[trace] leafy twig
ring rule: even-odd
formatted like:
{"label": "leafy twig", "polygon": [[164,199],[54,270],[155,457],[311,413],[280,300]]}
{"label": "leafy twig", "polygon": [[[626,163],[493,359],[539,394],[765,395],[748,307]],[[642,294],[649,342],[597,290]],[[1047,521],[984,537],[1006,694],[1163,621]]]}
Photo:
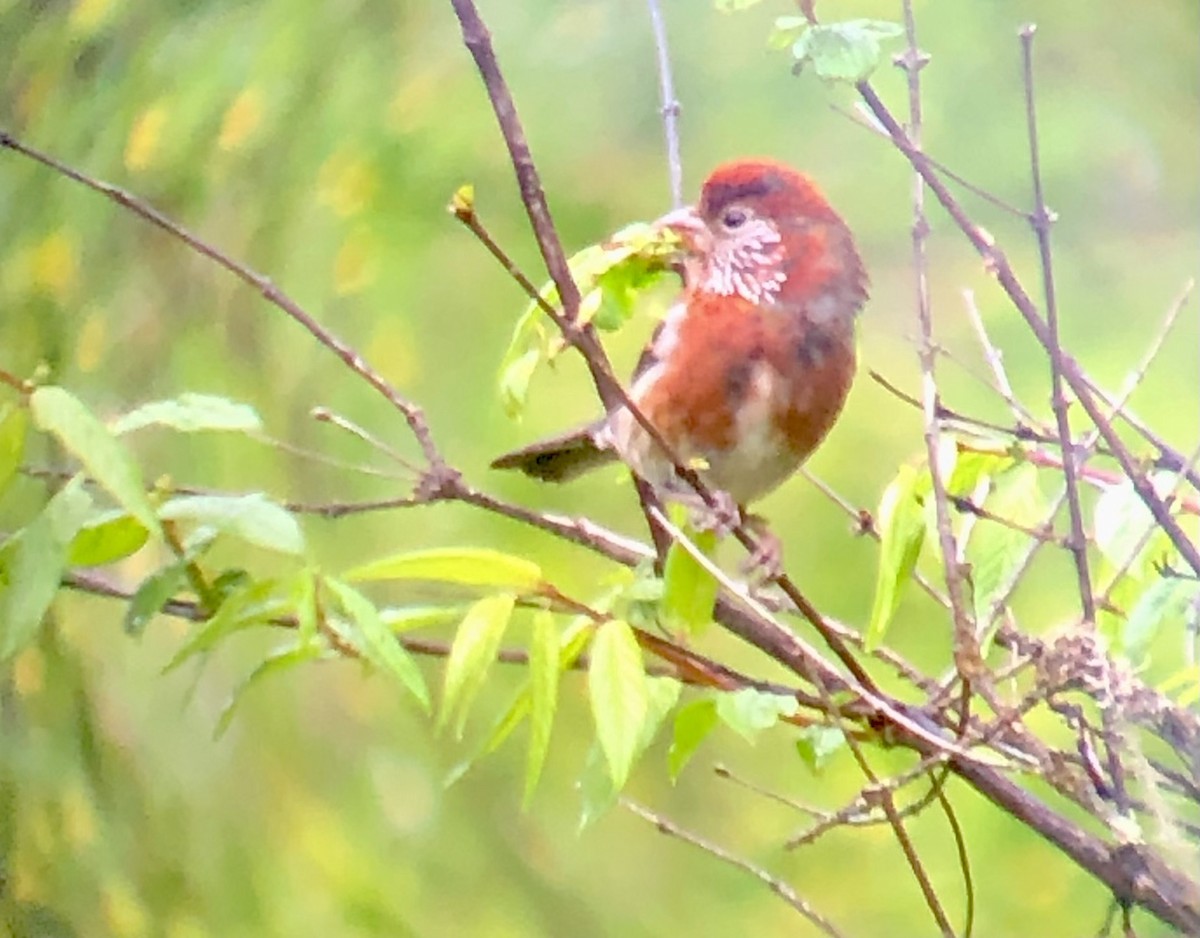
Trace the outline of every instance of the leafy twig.
{"label": "leafy twig", "polygon": [[[856,84],[857,90],[875,117],[887,131],[894,145],[920,175],[959,229],[981,256],[1043,348],[1048,350],[1051,344],[1045,323],[994,238],[971,220],[928,162],[868,82],[862,81]],[[1089,387],[1085,374],[1073,357],[1063,351],[1060,361],[1062,375],[1127,476],[1139,497],[1169,537],[1193,572],[1200,576],[1200,552],[1157,496],[1137,461],[1101,410]]]}

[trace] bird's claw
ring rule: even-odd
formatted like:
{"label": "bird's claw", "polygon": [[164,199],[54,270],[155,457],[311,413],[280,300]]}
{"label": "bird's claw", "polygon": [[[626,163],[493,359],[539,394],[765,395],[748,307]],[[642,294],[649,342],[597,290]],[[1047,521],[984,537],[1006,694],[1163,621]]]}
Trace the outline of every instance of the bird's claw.
{"label": "bird's claw", "polygon": [[711,502],[698,500],[690,506],[691,524],[698,531],[712,531],[720,540],[728,537],[744,520],[742,509],[728,492],[713,489]]}
{"label": "bird's claw", "polygon": [[757,545],[742,564],[742,573],[752,577],[758,584],[765,585],[779,577],[784,571],[782,560],[782,541],[767,527],[764,518],[750,514],[743,519],[758,537]]}

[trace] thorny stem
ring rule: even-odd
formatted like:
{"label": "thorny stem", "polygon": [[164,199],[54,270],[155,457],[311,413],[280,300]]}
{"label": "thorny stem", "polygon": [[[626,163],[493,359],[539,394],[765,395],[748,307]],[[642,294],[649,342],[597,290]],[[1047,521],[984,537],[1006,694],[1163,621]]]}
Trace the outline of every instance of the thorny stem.
{"label": "thorny stem", "polygon": [[[942,408],[936,378],[936,352],[928,280],[927,241],[929,228],[925,210],[925,186],[921,176],[914,174],[912,195],[913,221],[911,236],[916,298],[916,308],[920,337],[919,353],[922,376],[921,406],[924,418],[924,436],[933,492],[939,545],[945,567],[945,580],[955,625],[956,647],[963,637],[970,636],[972,631],[964,597],[947,493],[939,459]],[[915,147],[920,148],[921,124],[920,71],[928,61],[917,45],[915,23],[910,0],[905,0],[903,7],[908,49],[896,59],[897,64],[905,70],[907,77],[909,116],[909,136]]]}
{"label": "thorny stem", "polygon": [[[924,183],[915,173],[913,179],[913,207],[912,250],[917,312],[920,332],[920,361],[922,375],[924,434],[933,493],[937,529],[945,571],[945,580],[954,622],[956,658],[975,645],[972,627],[966,606],[946,490],[938,456],[940,438],[939,395],[935,374],[936,356],[929,291],[926,245],[929,229],[924,206]],[[943,935],[953,936],[954,932],[935,890],[897,811],[892,793],[885,789],[880,792],[880,802],[929,908]],[[929,61],[918,47],[911,0],[904,0],[903,11],[908,48],[896,61],[907,74],[909,114],[909,132],[915,146],[920,147],[921,126],[920,71]],[[965,679],[971,675],[963,667]]]}
{"label": "thorny stem", "polygon": [[[1048,351],[1051,345],[1045,323],[993,237],[973,222],[919,150],[915,148],[904,130],[867,81],[856,83],[857,90],[875,117],[887,131],[895,146],[921,176],[960,230],[984,259],[988,269],[996,278],[1042,347]],[[1082,370],[1072,356],[1062,351],[1060,357],[1061,374],[1118,462],[1141,500],[1171,540],[1193,572],[1200,577],[1200,552],[1157,496],[1137,461],[1101,410]]]}
{"label": "thorny stem", "polygon": [[1072,553],[1078,581],[1079,598],[1085,621],[1095,625],[1095,605],[1087,553],[1088,545],[1084,529],[1078,477],[1077,456],[1070,427],[1063,385],[1062,356],[1050,236],[1053,218],[1045,203],[1041,174],[1033,70],[1033,40],[1037,26],[1028,23],[1020,32],[1026,112],[1030,153],[1030,162],[1035,206],[1032,222],[1038,245],[1043,284],[1049,357],[1051,366],[1052,394],[1051,403],[1063,456],[1063,473],[1066,489],[1070,531],[1069,549]]}

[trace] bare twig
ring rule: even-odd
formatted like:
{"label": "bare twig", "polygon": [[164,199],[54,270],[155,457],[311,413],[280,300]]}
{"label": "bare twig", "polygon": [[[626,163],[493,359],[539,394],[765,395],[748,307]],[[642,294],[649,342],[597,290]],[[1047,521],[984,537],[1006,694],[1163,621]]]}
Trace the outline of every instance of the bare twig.
{"label": "bare twig", "polygon": [[420,447],[429,466],[434,470],[445,469],[445,463],[433,440],[422,409],[402,395],[360,356],[355,350],[325,327],[266,277],[238,261],[165,215],[143,200],[118,187],[90,176],[17,139],[0,129],[0,147],[19,153],[100,194],[171,235],[196,252],[206,257],[258,291],[263,298],[289,316],[313,336],[319,344],[331,350],[345,365],[385,398],[404,418]]}
{"label": "bare twig", "polygon": [[[1011,204],[983,187],[968,180],[937,159],[926,154],[925,158],[933,168],[965,189],[997,208],[1018,218],[1028,220],[1030,216],[1027,211]],[[855,124],[884,139],[888,139],[888,132],[861,103],[853,111],[838,104],[830,104],[831,110]]]}
{"label": "bare twig", "polygon": [[1063,471],[1071,533],[1069,545],[1076,571],[1080,601],[1085,621],[1095,624],[1095,607],[1079,491],[1076,454],[1067,412],[1067,403],[1063,389],[1062,356],[1050,236],[1050,227],[1054,219],[1046,207],[1042,184],[1036,115],[1032,49],[1036,26],[1028,23],[1020,32],[1026,112],[1030,152],[1030,161],[1035,205],[1032,222],[1038,244],[1046,312],[1047,349],[1051,367],[1052,393],[1051,403],[1063,455]]}
{"label": "bare twig", "polygon": [[682,167],[678,124],[681,108],[675,93],[669,51],[667,32],[659,0],[646,0],[655,40],[660,87],[661,107],[664,129],[671,200],[673,207],[677,208],[683,205],[682,184]]}
{"label": "bare twig", "polygon": [[[928,281],[927,242],[929,227],[925,211],[925,184],[920,175],[913,173],[913,201],[912,252],[920,343],[919,354],[922,377],[922,407],[927,462],[930,474],[936,526],[953,623],[955,658],[964,679],[972,680],[983,669],[966,596],[954,533],[948,495],[939,457],[942,410],[936,376],[936,348]],[[896,60],[907,76],[909,118],[908,135],[915,148],[921,148],[921,122],[920,72],[929,59],[919,49],[911,0],[905,0],[903,7],[907,48]],[[939,907],[934,913],[944,932],[950,927]]]}
{"label": "bare twig", "polygon": [[985,358],[993,374],[997,390],[1017,421],[1037,426],[1037,419],[1016,399],[1003,362],[1003,355],[991,340],[975,300],[974,290],[963,289],[962,293],[965,307],[984,352]]}
{"label": "bare twig", "polygon": [[[973,222],[950,192],[918,148],[914,147],[905,131],[868,82],[862,81],[855,86],[872,113],[887,131],[894,145],[921,176],[960,230],[982,257],[1042,347],[1048,350],[1051,344],[1045,323],[993,237]],[[1162,503],[1134,457],[1100,409],[1088,385],[1085,374],[1073,357],[1063,351],[1060,361],[1062,375],[1128,477],[1139,497],[1169,537],[1193,572],[1200,577],[1200,552]]]}
{"label": "bare twig", "polygon": [[766,886],[776,895],[825,934],[837,938],[843,934],[817,911],[788,884],[765,869],[746,860],[657,813],[626,797],[621,797],[620,804],[632,813],[655,826],[661,833],[671,836],[700,849],[716,858],[753,876]]}

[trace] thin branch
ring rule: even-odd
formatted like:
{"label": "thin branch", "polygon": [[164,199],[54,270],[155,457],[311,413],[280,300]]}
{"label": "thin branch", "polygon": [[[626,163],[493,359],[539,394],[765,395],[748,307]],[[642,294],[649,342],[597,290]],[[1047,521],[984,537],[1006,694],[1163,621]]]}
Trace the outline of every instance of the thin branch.
{"label": "thin branch", "polygon": [[803,917],[831,938],[842,938],[842,933],[798,894],[794,888],[765,869],[746,860],[657,813],[626,797],[620,797],[620,804],[627,810],[653,825],[659,832],[687,843],[734,867],[752,875]]}
{"label": "thin branch", "polygon": [[964,306],[972,323],[984,353],[985,358],[994,376],[997,390],[1017,421],[1033,425],[1039,423],[1029,410],[1016,399],[1003,362],[1003,354],[990,339],[975,299],[974,290],[962,289]]}
{"label": "thin branch", "polygon": [[543,259],[563,306],[565,319],[572,324],[577,319],[580,300],[578,288],[572,277],[514,101],[499,68],[489,33],[472,0],[450,0],[459,21],[464,44],[473,57],[490,99],[514,168],[521,197]]}
{"label": "thin branch", "polygon": [[[1000,210],[1027,221],[1031,217],[1027,211],[1011,204],[981,186],[970,181],[950,168],[944,163],[926,153],[925,158],[933,168],[962,187]],[[838,104],[831,104],[830,109],[860,127],[883,139],[890,139],[887,131],[860,102],[853,111]]]}
{"label": "thin branch", "polygon": [[[972,221],[904,130],[867,81],[856,83],[856,88],[876,118],[885,127],[895,146],[921,176],[960,230],[983,258],[988,269],[996,278],[1042,347],[1048,351],[1051,345],[1045,324],[1032,300],[1014,273],[1006,257],[992,236]],[[1169,537],[1193,572],[1200,577],[1200,551],[1162,503],[1135,458],[1102,412],[1088,385],[1085,374],[1073,357],[1063,351],[1060,361],[1062,375],[1126,474],[1139,497]]]}
{"label": "thin branch", "polygon": [[[952,614],[955,658],[963,678],[973,680],[984,667],[978,651],[954,535],[949,500],[939,458],[942,410],[936,376],[936,351],[928,277],[927,243],[929,226],[925,211],[925,182],[914,172],[912,196],[913,225],[911,235],[916,311],[919,329],[919,356],[922,379],[922,408],[927,462],[930,474],[936,526],[947,593]],[[907,48],[895,61],[905,71],[907,80],[909,117],[908,135],[914,147],[920,149],[922,126],[920,87],[920,70],[930,61],[919,49],[911,0],[904,0],[903,8]],[[947,932],[949,924],[939,906],[933,911],[942,930]]]}
{"label": "thin branch", "polygon": [[420,447],[432,470],[445,470],[445,463],[433,440],[422,409],[405,397],[364,360],[354,349],[321,324],[266,277],[238,261],[157,210],[147,202],[118,187],[90,176],[24,143],[0,129],[0,148],[9,149],[31,159],[105,197],[174,237],[258,291],[261,296],[304,328],[321,345],[332,351],[345,365],[385,398],[404,418]]}
{"label": "thin branch", "polygon": [[675,92],[669,50],[667,32],[659,0],[646,0],[654,36],[660,87],[661,107],[660,112],[663,120],[671,198],[673,207],[678,208],[683,205],[682,184],[682,167],[678,124],[681,108]]}
{"label": "thin branch", "polygon": [[1095,607],[1079,491],[1076,457],[1063,387],[1062,356],[1050,236],[1050,228],[1054,218],[1046,206],[1042,184],[1036,113],[1032,49],[1036,26],[1028,23],[1020,32],[1026,112],[1035,207],[1032,222],[1038,246],[1042,274],[1052,386],[1051,404],[1063,455],[1063,474],[1066,488],[1070,535],[1069,549],[1072,553],[1077,576],[1080,601],[1085,621],[1095,624]]}
{"label": "thin branch", "polygon": [[935,785],[934,790],[951,830],[963,876],[965,899],[965,911],[964,938],[972,938],[974,931],[976,894],[969,856],[967,849],[965,834],[950,801],[942,785]]}

